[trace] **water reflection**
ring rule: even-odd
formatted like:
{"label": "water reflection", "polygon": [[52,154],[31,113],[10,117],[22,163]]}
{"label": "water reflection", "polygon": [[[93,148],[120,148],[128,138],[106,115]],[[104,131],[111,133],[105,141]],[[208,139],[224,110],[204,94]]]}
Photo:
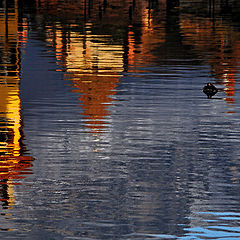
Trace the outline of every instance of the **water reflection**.
{"label": "water reflection", "polygon": [[[50,1],[38,0],[31,11],[24,14],[26,6],[21,8],[22,14],[19,28],[9,35],[4,33],[2,48],[5,56],[13,56],[9,63],[3,61],[2,92],[1,118],[2,124],[2,179],[1,200],[8,207],[14,205],[13,185],[31,171],[32,158],[23,156],[25,149],[21,139],[38,158],[34,165],[34,173],[27,178],[30,183],[28,188],[18,186],[18,192],[21,197],[22,204],[12,209],[13,217],[6,224],[6,229],[18,229],[8,237],[32,239],[38,238],[47,239],[77,238],[82,239],[192,239],[220,237],[229,234],[233,237],[240,233],[236,223],[239,213],[239,117],[235,114],[225,114],[231,109],[239,113],[237,89],[238,61],[235,51],[238,33],[231,22],[182,14],[177,6],[171,12],[164,1]],[[220,97],[208,101],[200,89],[210,80],[223,85]],[[23,69],[21,79],[22,99],[19,98],[20,65]],[[20,113],[22,103],[24,111],[24,133],[27,139],[23,139],[23,121]],[[10,52],[8,41],[14,35]],[[230,96],[235,104],[228,104]],[[8,67],[14,70],[12,74]]]}
{"label": "water reflection", "polygon": [[[163,15],[156,17],[157,12],[160,7],[165,8],[165,3],[156,1],[138,2],[137,7],[135,1],[127,1],[120,3],[117,1],[98,3],[78,1],[73,5],[66,7],[67,1],[60,1],[57,10],[51,7],[55,4],[55,1],[38,1],[37,9],[40,15],[38,24],[45,32],[45,41],[52,47],[56,48],[56,57],[61,70],[65,72],[64,78],[73,81],[73,92],[79,93],[79,97],[80,105],[82,109],[81,113],[86,127],[91,129],[90,132],[104,132],[110,120],[109,106],[113,104],[114,98],[119,81],[122,76],[124,71],[134,71],[131,65],[136,66],[136,62],[150,61],[157,56],[152,56],[151,51],[161,42],[165,42],[165,34],[164,25],[165,11],[162,11]],[[45,17],[46,13],[57,19],[58,22],[41,22]],[[61,16],[66,16],[65,21],[68,20],[68,26],[62,23]],[[100,9],[101,18],[93,13],[99,12],[96,9]],[[134,28],[135,24],[140,24],[141,28]],[[68,19],[69,15],[71,11],[71,19]],[[153,30],[157,25],[157,31]]]}
{"label": "water reflection", "polygon": [[30,169],[32,165],[33,158],[28,156],[22,156],[25,151],[25,147],[22,142],[23,136],[22,126],[23,124],[21,117],[21,101],[19,95],[20,69],[20,58],[18,40],[19,36],[18,27],[18,20],[17,1],[2,1],[3,6],[0,9],[0,30],[1,28],[0,37],[0,200],[4,208],[8,208],[14,205],[15,198],[14,197],[14,185],[19,184],[16,180],[24,178],[24,175],[32,173]]}
{"label": "water reflection", "polygon": [[183,43],[187,45],[192,46],[194,52],[195,50],[199,56],[211,66],[211,77],[215,80],[217,84],[223,85],[223,89],[226,95],[225,99],[229,104],[234,104],[235,87],[236,79],[236,74],[239,69],[239,43],[237,39],[239,39],[239,33],[234,25],[231,26],[227,20],[208,18],[197,18],[191,19],[191,16],[187,15],[181,15],[180,23],[182,34],[183,32],[184,38]]}
{"label": "water reflection", "polygon": [[[106,109],[114,100],[110,97],[116,93],[116,87],[123,70],[123,47],[118,44],[112,44],[111,36],[94,35],[91,31],[91,25],[87,24],[84,35],[76,32],[71,32],[67,42],[63,47],[67,51],[61,53],[66,56],[63,60],[65,71],[65,78],[73,81],[74,92],[76,92],[80,94],[79,100],[81,104],[83,118],[85,122],[85,126],[89,128],[94,132],[102,132],[107,123],[105,120],[109,114],[108,110]],[[57,40],[63,42],[62,39]]]}
{"label": "water reflection", "polygon": [[[56,49],[57,58],[62,69],[65,73],[64,78],[72,81],[73,91],[79,94],[80,107],[83,108],[81,112],[85,126],[90,129],[90,132],[97,133],[103,132],[109,120],[108,118],[109,114],[107,109],[114,99],[110,97],[116,93],[115,89],[124,69],[124,60],[123,62],[124,48],[122,39],[116,39],[117,36],[113,36],[106,33],[99,34],[95,31],[91,20],[90,22],[86,22],[83,29],[80,29],[78,24],[70,24],[67,29],[60,23],[57,25],[52,27],[48,26],[46,40],[49,43],[54,42],[54,46]],[[43,8],[48,6],[44,0],[40,3]],[[83,1],[79,1],[75,10],[82,6]],[[72,10],[71,7],[65,10],[63,14],[67,14],[67,11]],[[90,12],[91,7],[88,6],[89,10],[87,14],[91,15]],[[83,16],[86,12],[80,12],[80,16]],[[116,34],[122,37],[120,32]],[[58,17],[59,13],[55,13]]]}

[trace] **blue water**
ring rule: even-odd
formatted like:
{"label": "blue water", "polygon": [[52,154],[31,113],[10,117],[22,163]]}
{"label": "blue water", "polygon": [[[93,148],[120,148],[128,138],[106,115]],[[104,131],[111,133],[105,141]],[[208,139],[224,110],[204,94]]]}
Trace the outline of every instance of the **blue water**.
{"label": "blue water", "polygon": [[[57,10],[45,1],[38,1],[38,5],[25,4],[16,9],[12,6],[10,10],[19,16],[17,20],[10,13],[8,35],[1,29],[0,87],[1,95],[0,109],[1,133],[0,179],[1,223],[0,235],[2,239],[171,239],[240,239],[240,203],[239,185],[240,173],[239,102],[239,41],[238,22],[234,22],[229,16],[218,16],[214,19],[181,13],[167,14],[163,5],[153,5],[150,14],[146,9],[148,2],[136,3],[133,18],[129,17],[128,5],[121,11],[113,7],[121,3],[114,1],[105,6],[105,11],[93,3],[92,12],[87,11],[85,18],[77,6],[66,8],[67,1],[60,1]],[[208,82],[212,82],[220,91],[211,99],[207,99],[201,88]],[[0,15],[3,23],[5,15]]]}

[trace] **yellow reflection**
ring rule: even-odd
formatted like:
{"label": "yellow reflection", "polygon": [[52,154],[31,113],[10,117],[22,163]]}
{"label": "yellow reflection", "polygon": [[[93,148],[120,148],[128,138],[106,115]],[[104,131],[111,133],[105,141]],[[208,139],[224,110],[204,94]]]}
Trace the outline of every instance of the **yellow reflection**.
{"label": "yellow reflection", "polygon": [[17,38],[18,40],[18,22],[17,5],[17,1],[15,0],[15,9],[4,9],[4,13],[0,13],[0,19],[3,19],[0,23],[0,28],[5,30],[1,32],[1,40],[0,45],[3,50],[3,54],[0,59],[1,68],[0,75],[0,132],[1,136],[0,141],[0,154],[3,155],[18,156],[20,148],[19,144],[20,136],[20,109],[19,86],[19,56]]}
{"label": "yellow reflection", "polygon": [[[19,95],[19,79],[20,63],[18,47],[19,49],[19,41],[22,42],[26,41],[24,30],[20,32],[18,30],[18,11],[17,0],[9,0],[8,2],[0,12],[0,49],[2,53],[0,57],[0,199],[3,203],[4,206],[12,206],[15,200],[14,195],[14,190],[13,185],[18,184],[12,180],[14,180],[23,178],[23,175],[30,173],[29,169],[31,166],[32,157],[21,156],[23,148],[21,145],[22,134],[21,127],[22,124],[20,111],[21,107],[21,103]],[[15,7],[10,8],[9,9],[8,4]]]}
{"label": "yellow reflection", "polygon": [[[66,73],[64,78],[69,79],[73,82],[73,91],[79,93],[80,106],[83,110],[82,114],[84,117],[85,126],[93,133],[97,133],[104,132],[107,125],[105,118],[110,115],[110,114],[106,107],[113,102],[112,96],[116,93],[115,89],[123,71],[123,56],[124,50],[122,45],[116,44],[112,44],[111,40],[111,36],[105,35],[97,35],[92,33],[91,28],[91,23],[87,23],[86,26],[87,30],[84,35],[77,32],[71,32],[66,45],[62,44],[65,42],[64,35],[60,28],[55,32],[56,39],[55,40],[57,52],[57,58],[63,63]],[[65,49],[66,53],[61,50]]]}

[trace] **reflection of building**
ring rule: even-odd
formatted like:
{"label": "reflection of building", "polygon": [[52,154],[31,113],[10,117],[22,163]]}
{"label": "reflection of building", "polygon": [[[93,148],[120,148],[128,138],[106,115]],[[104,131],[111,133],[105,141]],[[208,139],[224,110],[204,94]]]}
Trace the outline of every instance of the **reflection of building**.
{"label": "reflection of building", "polygon": [[85,119],[86,127],[91,128],[93,132],[100,131],[105,127],[104,118],[109,114],[106,108],[108,104],[111,104],[112,100],[110,96],[116,93],[115,89],[123,70],[123,47],[119,44],[114,45],[109,42],[108,36],[104,36],[94,35],[89,31],[84,35],[76,33],[72,33],[71,39],[66,48],[66,56],[64,60],[64,64],[67,72],[66,77],[70,77],[74,84],[75,89],[80,95],[79,99],[83,110],[83,114]]}
{"label": "reflection of building", "polygon": [[[73,83],[74,91],[79,93],[80,105],[83,111],[82,114],[84,117],[84,124],[86,127],[91,129],[91,132],[101,132],[106,126],[106,121],[104,120],[109,114],[107,107],[112,101],[111,96],[115,94],[115,88],[124,69],[123,67],[124,63],[123,58],[124,52],[124,48],[121,41],[115,42],[110,34],[102,35],[93,32],[91,23],[85,23],[84,32],[74,31],[67,31],[59,24],[56,28],[48,26],[46,37],[46,41],[50,44],[53,42],[56,49],[56,57],[59,63],[63,68],[66,73],[65,75],[65,79],[70,79]],[[76,24],[72,24],[69,29],[74,28]]]}
{"label": "reflection of building", "polygon": [[[111,96],[116,93],[115,91],[119,78],[124,70],[124,51],[123,40],[124,30],[118,26],[128,26],[129,22],[125,19],[130,19],[129,12],[130,4],[132,7],[132,1],[127,0],[120,2],[118,0],[96,1],[86,1],[82,0],[74,1],[68,0],[63,2],[55,0],[45,1],[39,0],[37,4],[39,15],[49,15],[59,19],[57,27],[53,26],[52,29],[48,26],[46,40],[49,44],[54,43],[53,45],[56,49],[57,59],[66,71],[65,78],[73,81],[74,91],[80,94],[79,99],[82,110],[84,124],[92,132],[103,132],[106,126],[106,119],[109,114],[107,107],[113,101]],[[75,18],[79,24],[71,23],[67,29],[61,25],[61,19],[64,15],[64,22],[70,17],[72,23]],[[100,35],[92,22],[100,24],[102,30]],[[78,27],[82,25],[83,30]],[[58,8],[54,7],[57,3]],[[123,15],[127,17],[118,17]],[[111,27],[108,26],[111,21]],[[67,7],[63,6],[67,3]]]}
{"label": "reflection of building", "polygon": [[[73,81],[74,91],[80,94],[79,98],[85,121],[85,126],[95,131],[102,131],[106,125],[105,119],[108,114],[107,107],[112,101],[111,96],[115,94],[115,88],[123,71],[125,66],[133,64],[140,59],[150,61],[153,57],[150,53],[150,49],[158,44],[160,40],[164,41],[165,32],[163,20],[165,15],[161,15],[161,20],[154,21],[152,14],[154,14],[153,8],[162,8],[164,1],[131,1],[127,0],[120,2],[116,0],[100,1],[63,1],[50,0],[52,1],[37,1],[39,19],[42,19],[46,15],[59,20],[57,24],[47,23],[47,27],[43,27],[46,34],[45,39],[50,45],[56,49],[56,56],[57,60],[66,72],[65,78]],[[143,25],[142,32],[135,32],[133,24],[138,24]],[[71,19],[67,28],[60,22],[63,15],[65,23],[70,17]],[[153,26],[160,26],[163,30],[159,32],[153,30]],[[101,29],[101,34],[98,33],[98,24]],[[78,24],[75,23],[73,19],[77,20]],[[52,7],[58,4],[58,8]],[[62,4],[68,4],[67,8]],[[138,45],[138,49],[134,48]]]}
{"label": "reflection of building", "polygon": [[4,9],[4,13],[2,14],[0,23],[1,33],[1,53],[0,58],[1,64],[0,87],[0,120],[1,124],[0,129],[1,129],[0,134],[1,134],[0,141],[0,155],[19,155],[20,147],[19,143],[20,137],[20,131],[19,133],[20,125],[20,99],[18,94],[19,90],[19,56],[17,44],[17,36],[18,38],[17,26],[18,22],[17,17],[17,10],[11,8],[9,9]]}
{"label": "reflection of building", "polygon": [[21,175],[31,166],[30,161],[33,161],[32,157],[25,157],[21,156],[23,150],[23,146],[21,143],[22,136],[21,125],[22,124],[20,111],[21,109],[21,104],[19,94],[19,79],[20,63],[18,47],[18,23],[17,4],[17,0],[13,0],[11,1],[5,1],[4,4],[0,10],[0,53],[1,51],[0,58],[0,187],[0,200],[4,202],[4,205],[9,205],[13,204],[14,197],[13,196],[13,184],[12,180],[21,178]]}

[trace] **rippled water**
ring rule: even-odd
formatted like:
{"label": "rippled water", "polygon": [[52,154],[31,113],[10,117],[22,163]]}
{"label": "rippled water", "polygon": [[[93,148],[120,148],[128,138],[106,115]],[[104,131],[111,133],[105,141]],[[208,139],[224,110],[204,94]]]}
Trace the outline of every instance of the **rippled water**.
{"label": "rippled water", "polygon": [[[180,7],[168,12],[164,1],[105,1],[101,2],[83,1],[49,1],[39,0],[34,3],[10,0],[0,3],[0,180],[1,225],[0,236],[4,239],[240,239],[240,150],[239,65],[240,59],[239,22],[233,20],[231,15],[213,15],[205,16],[185,12]],[[202,93],[202,87],[208,82],[214,83],[220,90],[211,100]]]}

